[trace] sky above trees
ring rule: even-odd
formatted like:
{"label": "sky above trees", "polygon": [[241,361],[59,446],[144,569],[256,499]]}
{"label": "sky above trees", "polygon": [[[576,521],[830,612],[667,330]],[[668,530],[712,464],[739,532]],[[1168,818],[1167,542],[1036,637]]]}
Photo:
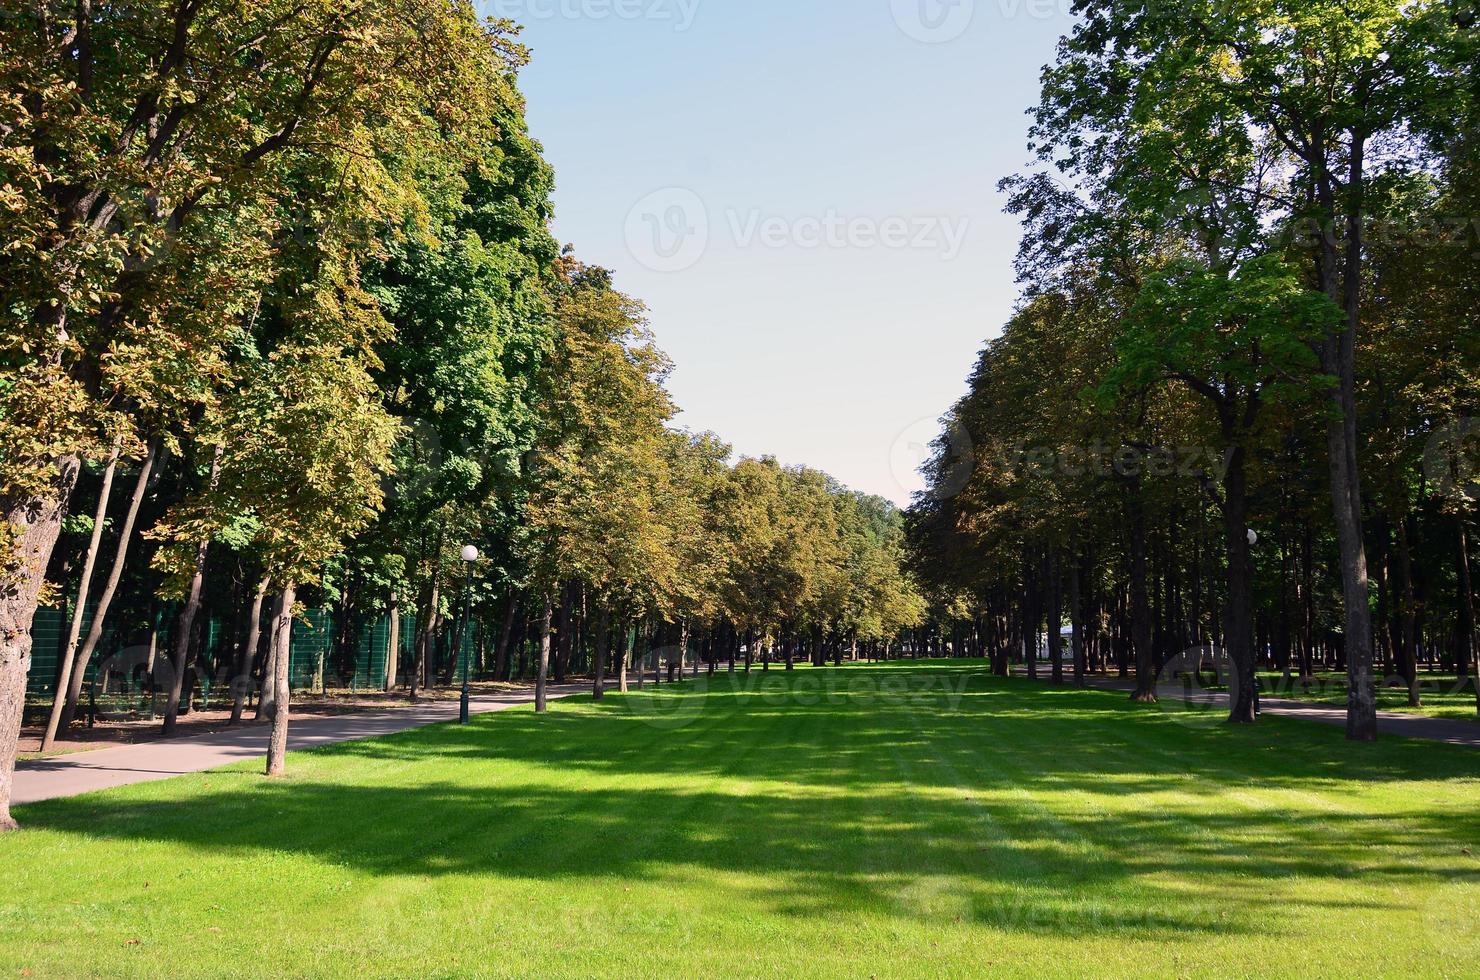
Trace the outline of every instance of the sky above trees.
{"label": "sky above trees", "polygon": [[[557,172],[555,233],[594,263],[613,269],[620,289],[645,299],[658,340],[678,365],[670,383],[684,426],[719,431],[744,454],[770,453],[825,470],[852,487],[906,503],[939,418],[965,389],[965,367],[1010,313],[1017,294],[1010,263],[1020,232],[994,185],[1026,164],[1027,109],[1036,101],[1040,69],[1071,22],[1062,4],[1021,0],[967,0],[955,6],[930,0],[834,0],[801,4],[785,0],[482,0],[484,11],[520,20],[534,61],[521,75],[531,125]],[[696,206],[708,217],[707,248],[655,262],[646,212],[658,219],[660,248],[677,246],[668,221],[676,204],[689,229]],[[640,118],[623,107],[643,105]]]}

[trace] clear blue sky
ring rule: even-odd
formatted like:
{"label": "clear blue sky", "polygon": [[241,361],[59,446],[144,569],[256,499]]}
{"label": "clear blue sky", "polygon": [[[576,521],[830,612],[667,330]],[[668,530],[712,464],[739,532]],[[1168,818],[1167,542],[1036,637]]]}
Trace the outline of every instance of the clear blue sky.
{"label": "clear blue sky", "polygon": [[621,289],[646,301],[658,339],[677,364],[670,384],[686,427],[713,430],[748,455],[770,454],[825,470],[852,487],[906,502],[915,482],[911,472],[943,411],[960,395],[976,353],[1010,313],[1017,291],[1011,265],[1019,231],[995,189],[998,179],[1027,165],[1025,111],[1036,99],[1039,71],[1069,23],[1066,0],[483,0],[483,9],[521,21],[534,60],[523,76],[531,126],[557,172],[555,233],[586,261],[613,268]]}

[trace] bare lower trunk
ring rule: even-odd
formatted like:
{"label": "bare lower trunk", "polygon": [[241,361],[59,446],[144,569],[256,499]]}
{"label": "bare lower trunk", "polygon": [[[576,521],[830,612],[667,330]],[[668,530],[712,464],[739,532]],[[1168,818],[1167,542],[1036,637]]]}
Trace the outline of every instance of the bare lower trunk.
{"label": "bare lower trunk", "polygon": [[60,532],[68,500],[78,473],[79,463],[74,457],[59,461],[52,496],[4,504],[5,520],[9,523],[16,569],[0,589],[0,832],[16,827],[9,810],[13,772],[24,705],[25,691],[32,650],[32,624],[45,578],[46,569]]}
{"label": "bare lower trunk", "polygon": [[1356,741],[1373,741],[1377,737],[1376,722],[1375,683],[1373,675],[1373,640],[1369,600],[1368,569],[1361,520],[1360,490],[1354,460],[1355,451],[1348,441],[1348,426],[1342,419],[1330,421],[1328,436],[1334,512],[1340,558],[1345,614],[1344,642],[1346,651],[1348,684],[1347,738]]}
{"label": "bare lower trunk", "polygon": [[1373,675],[1373,639],[1369,605],[1368,571],[1361,519],[1360,491],[1352,442],[1354,424],[1339,418],[1328,423],[1328,441],[1334,514],[1340,558],[1340,567],[1345,611],[1344,644],[1347,663],[1348,687],[1347,736],[1349,740],[1370,741],[1376,738],[1375,682]]}
{"label": "bare lower trunk", "polygon": [[254,720],[272,719],[275,708],[277,692],[276,674],[280,651],[278,645],[277,620],[275,611],[269,625],[268,651],[262,672],[262,684],[258,702],[254,715]]}
{"label": "bare lower trunk", "polygon": [[505,617],[499,637],[495,660],[495,680],[502,681],[507,679],[509,663],[509,651],[512,634],[519,610],[519,598],[517,592],[511,591]]}
{"label": "bare lower trunk", "polygon": [[273,684],[275,692],[273,717],[265,775],[276,778],[285,774],[285,761],[288,739],[290,708],[290,678],[289,674],[292,618],[296,594],[295,586],[289,584],[279,597],[273,623],[275,650]]}
{"label": "bare lower trunk", "polygon": [[1418,681],[1416,619],[1416,601],[1412,570],[1412,561],[1407,529],[1407,514],[1398,513],[1394,521],[1398,554],[1399,594],[1399,627],[1397,641],[1399,671],[1405,679],[1408,689],[1408,704],[1413,707],[1423,706]]}
{"label": "bare lower trunk", "polygon": [[1147,531],[1144,505],[1140,495],[1139,481],[1130,486],[1128,495],[1130,554],[1129,594],[1131,639],[1136,667],[1136,686],[1132,699],[1142,703],[1153,703],[1157,700],[1155,691],[1157,668],[1152,638],[1152,622],[1147,583]]}
{"label": "bare lower trunk", "polygon": [[437,608],[440,603],[440,571],[436,571],[430,588],[428,605],[422,616],[416,641],[415,660],[410,679],[410,695],[412,702],[417,700],[427,671],[437,618]]}
{"label": "bare lower trunk", "polygon": [[1025,668],[1029,678],[1034,680],[1038,679],[1038,629],[1041,618],[1039,612],[1030,560],[1025,554],[1022,597],[1021,638]]}
{"label": "bare lower trunk", "polygon": [[1080,555],[1076,554],[1070,557],[1073,563],[1070,570],[1070,616],[1072,632],[1073,677],[1075,686],[1081,688],[1086,686],[1086,653],[1085,646],[1086,623],[1082,593],[1085,562]]}
{"label": "bare lower trunk", "polygon": [[383,690],[387,692],[394,690],[398,683],[400,634],[400,616],[399,597],[393,594],[390,600],[388,610],[388,629],[386,663]]}
{"label": "bare lower trunk", "polygon": [[1227,570],[1227,604],[1225,618],[1225,643],[1232,670],[1229,685],[1231,706],[1229,721],[1236,723],[1253,723],[1256,719],[1256,684],[1253,639],[1253,608],[1246,484],[1245,453],[1241,446],[1229,454],[1229,469],[1224,481],[1225,497],[1224,503]]}
{"label": "bare lower trunk", "polygon": [[192,665],[191,648],[195,621],[200,609],[207,544],[202,541],[197,550],[195,569],[190,589],[176,625],[171,662],[172,669],[169,696],[165,705],[162,734],[166,737],[174,734],[177,726],[177,717],[186,674]]}
{"label": "bare lower trunk", "polygon": [[547,709],[547,679],[550,665],[551,645],[551,629],[553,613],[553,600],[548,591],[545,595],[540,634],[540,649],[536,687],[535,711],[543,714]]}
{"label": "bare lower trunk", "polygon": [[562,594],[558,633],[556,640],[554,671],[556,683],[565,683],[570,662],[573,637],[572,621],[574,598],[574,583],[568,583],[562,587]]}
{"label": "bare lower trunk", "polygon": [[[1363,531],[1355,385],[1355,351],[1360,309],[1363,250],[1364,136],[1354,132],[1347,162],[1349,172],[1346,191],[1354,205],[1347,209],[1344,260],[1338,259],[1335,235],[1324,235],[1318,255],[1318,276],[1323,291],[1342,307],[1346,315],[1340,330],[1327,336],[1322,352],[1322,370],[1337,379],[1330,394],[1334,410],[1328,423],[1327,440],[1334,523],[1336,527],[1345,614],[1344,635],[1348,679],[1347,739],[1372,742],[1377,736],[1373,646],[1367,559]],[[1335,183],[1327,171],[1316,171],[1318,202],[1329,214],[1337,214]]]}
{"label": "bare lower trunk", "polygon": [[618,642],[618,659],[619,693],[627,693],[629,689],[629,679],[628,675],[630,658],[629,629],[626,622],[622,621],[620,625],[621,631]]}
{"label": "bare lower trunk", "polygon": [[1050,659],[1051,677],[1054,684],[1059,685],[1063,683],[1062,643],[1062,612],[1061,608],[1062,598],[1060,589],[1061,575],[1056,546],[1050,546],[1046,561],[1046,583],[1045,594],[1047,603],[1046,616],[1047,646]]}
{"label": "bare lower trunk", "polygon": [[251,681],[256,652],[260,642],[261,611],[271,580],[270,575],[264,575],[258,584],[250,609],[246,639],[236,666],[236,675],[232,683],[233,703],[230,725],[240,723]]}
{"label": "bare lower trunk", "polygon": [[640,619],[634,628],[632,651],[632,661],[636,670],[637,686],[640,691],[645,685],[646,656],[647,651],[644,647],[644,635],[646,627]]}
{"label": "bare lower trunk", "polygon": [[598,612],[595,637],[593,670],[594,674],[593,691],[593,700],[601,700],[605,695],[605,671],[609,637],[609,612],[603,604]]}
{"label": "bare lower trunk", "polygon": [[64,695],[76,655],[93,575],[99,550],[114,478],[120,453],[120,445],[116,442],[103,474],[90,538],[61,665],[45,732],[40,746],[42,753],[52,751],[65,701]]}
{"label": "bare lower trunk", "polygon": [[[166,704],[162,733],[168,738],[176,729],[180,698],[187,669],[191,666],[190,650],[195,620],[200,610],[206,560],[209,546],[209,537],[200,541],[197,546],[192,577],[185,605],[179,618],[174,645],[170,699]],[[213,491],[218,481],[223,447],[217,446],[212,460],[208,485]]]}
{"label": "bare lower trunk", "polygon": [[1464,514],[1460,511],[1457,515],[1460,533],[1460,588],[1461,628],[1463,635],[1461,639],[1462,651],[1467,654],[1468,671],[1472,671],[1476,689],[1477,713],[1480,713],[1480,651],[1477,647],[1475,636],[1475,610],[1469,556],[1469,536]]}
{"label": "bare lower trunk", "polygon": [[62,715],[59,720],[59,729],[63,730],[70,726],[75,716],[79,702],[81,689],[89,662],[101,639],[106,617],[117,589],[125,565],[134,527],[159,450],[157,441],[152,441],[136,479],[135,487],[122,526],[109,576],[101,593],[86,636],[65,685],[66,697]]}

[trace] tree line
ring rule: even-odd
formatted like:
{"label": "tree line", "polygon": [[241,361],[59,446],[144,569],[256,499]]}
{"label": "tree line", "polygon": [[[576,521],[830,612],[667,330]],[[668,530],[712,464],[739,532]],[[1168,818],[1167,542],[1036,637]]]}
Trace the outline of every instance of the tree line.
{"label": "tree line", "polygon": [[[1213,647],[1226,659],[1233,722],[1256,720],[1258,670],[1347,673],[1349,738],[1375,738],[1378,672],[1399,681],[1420,704],[1420,665],[1463,679],[1479,668],[1472,569],[1480,464],[1480,143],[1474,11],[1448,2],[1086,0],[1044,77],[1029,139],[1039,165],[1001,184],[1025,229],[1016,264],[1024,296],[999,336],[986,345],[927,467],[930,487],[909,513],[911,556],[940,625],[966,627],[1002,673],[1018,658],[1036,672],[1042,630],[1054,679],[1100,667],[1136,677],[1136,699],[1151,700],[1164,665],[1200,663]],[[1062,650],[1061,622],[1072,623],[1072,650]]]}
{"label": "tree line", "polygon": [[[640,303],[616,290],[610,272],[582,263],[550,237],[552,174],[527,126],[516,80],[527,56],[510,21],[480,20],[466,0],[274,0],[221,6],[200,0],[135,0],[122,4],[44,1],[6,7],[0,41],[0,510],[0,827],[14,827],[7,806],[39,604],[70,610],[47,745],[74,721],[87,668],[111,626],[127,636],[161,609],[169,609],[164,729],[172,732],[210,613],[232,624],[234,720],[255,688],[273,723],[268,773],[281,773],[290,714],[288,641],[295,612],[309,602],[389,616],[392,658],[409,630],[413,664],[389,665],[389,683],[436,684],[431,651],[470,634],[462,602],[497,644],[497,673],[507,675],[510,637],[520,617],[535,624],[541,709],[547,671],[564,680],[577,634],[591,640],[597,697],[610,667],[624,687],[631,642],[699,637],[707,658],[835,657],[874,649],[920,621],[925,606],[904,563],[903,516],[884,500],[850,492],[820,472],[767,459],[739,459],[716,436],[678,430],[664,383],[671,366],[649,332]],[[464,546],[480,550],[464,589]]]}

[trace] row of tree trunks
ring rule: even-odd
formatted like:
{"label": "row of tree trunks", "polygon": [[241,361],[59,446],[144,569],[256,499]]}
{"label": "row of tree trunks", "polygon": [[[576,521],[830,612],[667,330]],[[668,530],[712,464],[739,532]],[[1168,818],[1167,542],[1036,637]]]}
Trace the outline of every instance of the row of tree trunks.
{"label": "row of tree trunks", "polygon": [[91,583],[101,542],[114,479],[121,452],[121,442],[116,440],[103,473],[89,542],[55,689],[53,700],[41,745],[42,753],[49,752],[53,749],[65,701],[63,693],[69,684],[88,602]]}
{"label": "row of tree trunks", "polygon": [[66,730],[74,721],[80,700],[81,688],[91,659],[102,637],[107,615],[114,598],[126,564],[135,524],[155,466],[160,449],[158,440],[153,440],[150,444],[137,476],[129,505],[124,518],[109,575],[99,596],[86,637],[73,663],[69,677],[65,680],[65,701],[58,725],[59,730]]}
{"label": "row of tree trunks", "polygon": [[[163,734],[167,738],[175,733],[177,726],[177,716],[186,672],[191,665],[191,643],[195,621],[200,609],[209,539],[205,538],[197,544],[192,577],[185,602],[179,617],[174,642],[170,695],[165,707]],[[210,470],[209,487],[213,490],[219,477],[222,447],[217,446]]]}

